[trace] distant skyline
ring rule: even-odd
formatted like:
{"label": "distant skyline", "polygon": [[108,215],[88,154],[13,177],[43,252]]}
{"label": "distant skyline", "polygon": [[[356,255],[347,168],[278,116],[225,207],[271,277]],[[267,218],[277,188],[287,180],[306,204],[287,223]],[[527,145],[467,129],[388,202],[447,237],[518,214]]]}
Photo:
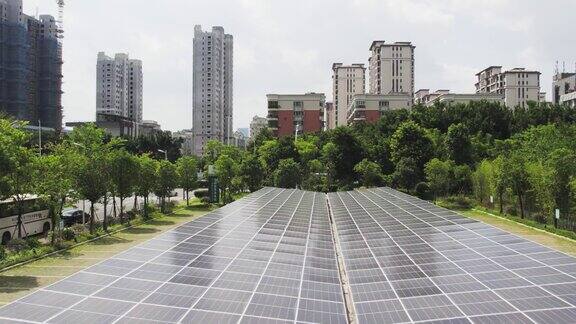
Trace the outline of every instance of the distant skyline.
{"label": "distant skyline", "polygon": [[[505,68],[524,67],[541,71],[541,86],[550,101],[552,77],[556,60],[561,70],[563,60],[569,73],[575,70],[575,36],[568,27],[576,8],[576,1],[558,0],[544,7],[539,0],[298,0],[288,2],[263,0],[215,0],[211,1],[179,0],[152,1],[130,0],[77,0],[66,2],[64,52],[64,122],[95,119],[96,59],[99,50],[111,53],[124,52],[143,60],[144,78],[144,118],[158,121],[167,130],[190,129],[192,125],[192,44],[194,25],[223,26],[227,32],[234,35],[234,129],[248,127],[253,115],[266,116],[266,93],[303,93],[308,91],[325,92],[328,101],[332,101],[331,84],[331,63],[367,63],[372,40],[411,41],[415,46],[415,88],[448,89],[457,92],[474,93],[475,73],[490,65],[501,65]],[[57,16],[56,0],[24,0],[24,12],[30,15],[37,13]]]}

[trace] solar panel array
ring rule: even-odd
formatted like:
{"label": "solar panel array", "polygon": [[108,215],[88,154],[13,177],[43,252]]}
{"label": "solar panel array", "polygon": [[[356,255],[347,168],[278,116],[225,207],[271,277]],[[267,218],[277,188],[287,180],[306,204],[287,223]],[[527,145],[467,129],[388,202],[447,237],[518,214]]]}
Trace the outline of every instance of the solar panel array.
{"label": "solar panel array", "polygon": [[576,259],[493,227],[464,217],[426,202],[390,189],[382,188],[352,192],[328,194],[332,215],[336,225],[346,272],[350,285],[355,312],[359,323],[443,322],[450,323],[576,323]]}
{"label": "solar panel array", "polygon": [[345,310],[325,195],[307,192],[266,188],[261,191],[168,232],[101,263],[45,288],[0,309],[0,317],[5,319],[57,323],[160,323],[164,322],[211,323],[258,323],[307,322],[346,323]]}
{"label": "solar panel array", "polygon": [[[576,323],[576,259],[567,255],[391,189],[385,188],[327,194],[271,188],[265,189],[176,228],[21,299],[0,309],[0,322],[103,323],[345,323],[351,318],[360,323],[408,323],[412,322],[457,323]],[[345,300],[343,291],[350,294]]]}

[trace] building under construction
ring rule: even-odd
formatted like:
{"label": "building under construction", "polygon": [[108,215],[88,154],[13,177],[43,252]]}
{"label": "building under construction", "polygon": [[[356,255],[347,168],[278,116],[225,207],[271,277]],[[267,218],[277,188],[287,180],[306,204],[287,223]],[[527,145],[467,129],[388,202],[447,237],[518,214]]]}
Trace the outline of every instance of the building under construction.
{"label": "building under construction", "polygon": [[62,127],[62,54],[57,23],[53,16],[43,15],[37,18],[24,15],[22,9],[22,0],[0,0],[0,112],[4,112],[15,119],[28,121],[30,125],[52,128],[58,132]]}

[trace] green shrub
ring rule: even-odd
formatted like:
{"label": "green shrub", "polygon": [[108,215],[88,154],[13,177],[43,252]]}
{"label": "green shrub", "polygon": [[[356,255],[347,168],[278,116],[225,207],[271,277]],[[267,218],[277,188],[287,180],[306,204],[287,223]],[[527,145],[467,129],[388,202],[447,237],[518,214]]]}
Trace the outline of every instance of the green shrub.
{"label": "green shrub", "polygon": [[87,229],[85,225],[83,224],[75,224],[69,228],[74,232],[74,237],[77,237],[87,232]]}
{"label": "green shrub", "polygon": [[27,240],[15,238],[11,240],[7,243],[7,248],[12,251],[18,253],[28,249],[29,247]]}
{"label": "green shrub", "polygon": [[194,196],[199,199],[201,199],[205,197],[209,197],[209,190],[207,189],[199,189],[195,191],[194,192]]}
{"label": "green shrub", "polygon": [[39,240],[35,237],[28,237],[27,239],[26,237],[26,242],[28,245],[28,247],[33,249],[41,247],[42,245]]}
{"label": "green shrub", "polygon": [[464,196],[451,196],[446,198],[439,204],[446,208],[451,209],[469,209],[473,207],[474,203],[472,199],[468,197]]}
{"label": "green shrub", "polygon": [[418,198],[425,200],[432,200],[432,193],[429,185],[425,182],[419,182],[415,187],[415,193]]}
{"label": "green shrub", "polygon": [[0,245],[0,261],[5,260],[7,256],[7,252],[5,247],[2,245]]}
{"label": "green shrub", "polygon": [[547,220],[546,216],[545,216],[541,214],[536,214],[534,217],[534,221],[535,221],[540,224],[547,224],[548,220]]}
{"label": "green shrub", "polygon": [[76,234],[72,228],[65,228],[62,232],[62,239],[66,241],[70,241],[75,239],[76,235]]}
{"label": "green shrub", "polygon": [[205,205],[206,205],[210,204],[210,200],[209,197],[202,197],[201,199],[200,197],[200,202]]}
{"label": "green shrub", "polygon": [[126,213],[124,215],[125,219],[131,220],[134,220],[136,218],[137,214],[136,212],[131,210],[131,211],[124,212]]}
{"label": "green shrub", "polygon": [[518,211],[515,205],[510,205],[512,206],[506,206],[504,210],[505,213],[513,216],[517,216],[518,215]]}

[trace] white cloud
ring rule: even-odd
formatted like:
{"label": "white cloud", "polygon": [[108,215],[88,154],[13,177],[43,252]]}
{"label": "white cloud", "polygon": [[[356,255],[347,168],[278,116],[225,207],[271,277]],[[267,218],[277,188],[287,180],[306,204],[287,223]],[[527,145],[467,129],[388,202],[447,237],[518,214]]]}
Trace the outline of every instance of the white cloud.
{"label": "white cloud", "polygon": [[441,81],[445,86],[443,87],[455,92],[471,93],[475,91],[474,90],[475,75],[480,69],[475,67],[464,65],[452,63],[439,63],[440,72],[440,77]]}
{"label": "white cloud", "polygon": [[[521,66],[542,71],[542,85],[549,84],[554,60],[573,62],[574,43],[563,31],[576,10],[576,1],[564,1],[562,10],[537,0],[299,0],[283,1],[259,0],[176,0],[154,1],[132,0],[79,0],[66,2],[66,37],[64,47],[64,101],[66,121],[94,119],[95,112],[95,68],[97,51],[128,52],[133,57],[144,60],[145,118],[156,119],[167,129],[191,128],[192,44],[194,25],[201,24],[205,30],[219,24],[235,37],[234,93],[235,127],[246,127],[254,114],[266,115],[265,94],[272,92],[292,92],[323,91],[331,101],[331,67],[332,62],[367,63],[369,43],[376,38],[391,41],[412,41],[416,46],[416,85],[433,89],[446,88],[461,92],[473,92],[474,76],[478,69],[494,64],[510,67]],[[55,0],[24,0],[26,13],[34,14],[38,5],[40,13],[57,14]]]}
{"label": "white cloud", "polygon": [[448,26],[452,24],[454,20],[453,15],[442,9],[442,6],[438,6],[435,1],[417,0],[354,0],[354,5],[367,11],[379,11],[381,10],[389,13],[389,16],[395,19],[410,23],[419,24],[439,24],[444,26]]}

